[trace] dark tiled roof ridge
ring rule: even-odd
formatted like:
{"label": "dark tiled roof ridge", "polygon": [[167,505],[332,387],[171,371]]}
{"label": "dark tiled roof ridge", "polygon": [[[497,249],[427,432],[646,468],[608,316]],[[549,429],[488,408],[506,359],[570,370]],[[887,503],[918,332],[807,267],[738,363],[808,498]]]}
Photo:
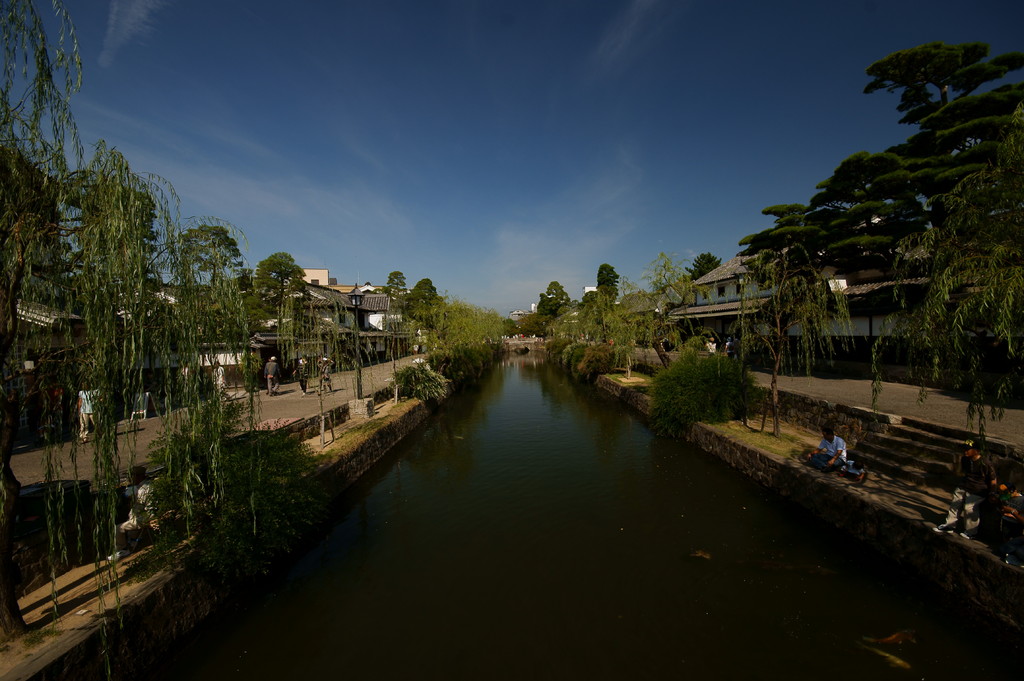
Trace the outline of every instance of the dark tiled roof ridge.
{"label": "dark tiled roof ridge", "polygon": [[724,280],[735,278],[738,274],[746,272],[744,263],[751,259],[752,256],[738,255],[724,263],[710,272],[697,279],[694,283],[700,285],[705,285]]}

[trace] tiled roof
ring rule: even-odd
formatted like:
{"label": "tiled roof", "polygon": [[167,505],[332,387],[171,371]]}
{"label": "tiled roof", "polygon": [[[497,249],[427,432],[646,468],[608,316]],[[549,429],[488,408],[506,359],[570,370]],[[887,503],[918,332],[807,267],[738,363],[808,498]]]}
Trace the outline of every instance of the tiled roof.
{"label": "tiled roof", "polygon": [[899,285],[921,285],[927,282],[926,278],[911,279],[898,281],[883,281],[866,283],[851,285],[844,289],[845,295],[849,297],[865,295],[880,290],[887,288],[893,288]]}
{"label": "tiled roof", "polygon": [[373,312],[386,312],[389,308],[389,298],[386,294],[372,293],[365,293],[360,305],[360,309]]}
{"label": "tiled roof", "polygon": [[68,312],[55,309],[36,303],[27,302],[22,300],[17,302],[17,314],[20,319],[27,322],[47,326],[55,324],[59,319],[72,320],[82,320],[79,316]]}
{"label": "tiled roof", "polygon": [[[702,318],[707,317],[724,316],[730,314],[739,314],[740,304],[739,300],[723,303],[700,305],[692,305],[672,311],[671,318],[691,317]],[[898,281],[882,281],[857,284],[846,287],[843,292],[848,299],[859,299],[870,294],[900,285],[921,285],[927,282],[927,278],[918,278]],[[759,304],[762,298],[754,298],[745,302],[748,307]]]}
{"label": "tiled roof", "polygon": [[736,256],[705,275],[697,279],[694,283],[698,285],[708,285],[716,282],[735,278],[740,274],[745,273],[747,270],[743,263],[749,260],[752,256]]}

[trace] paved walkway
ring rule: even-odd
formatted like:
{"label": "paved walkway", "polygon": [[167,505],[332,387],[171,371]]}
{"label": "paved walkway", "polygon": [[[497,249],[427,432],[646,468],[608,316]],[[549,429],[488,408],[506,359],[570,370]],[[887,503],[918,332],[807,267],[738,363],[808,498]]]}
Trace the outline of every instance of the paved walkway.
{"label": "paved walkway", "polygon": [[[971,423],[967,414],[968,394],[928,389],[922,402],[919,387],[887,382],[882,384],[877,406],[877,412],[915,418],[978,433],[978,422]],[[779,376],[779,389],[850,406],[872,409],[872,384],[870,380],[820,374],[809,376]],[[1024,401],[1014,401],[1004,411],[1001,418],[995,419],[986,413],[985,429],[986,435],[1024,447]],[[766,372],[754,372],[758,380],[764,386],[770,385],[770,374]]]}
{"label": "paved walkway", "polygon": [[[279,395],[269,397],[264,389],[256,397],[257,418],[260,422],[281,423],[307,418],[319,413],[321,396],[325,410],[339,406],[355,398],[355,370],[332,373],[333,392],[320,395],[313,393],[303,396],[297,381],[281,384]],[[20,442],[13,454],[11,468],[23,486],[44,480],[48,464],[57,470],[52,479],[91,479],[94,473],[92,469],[92,444],[78,445],[72,457],[73,443],[68,439],[48,456],[45,448],[33,446],[29,441]],[[133,451],[137,463],[145,463],[154,441],[162,431],[163,419],[154,417],[135,422],[121,421],[118,426],[122,468],[128,468]],[[362,389],[364,397],[388,386],[394,369],[390,361],[362,369]],[[232,399],[245,400],[245,391],[235,392],[228,391]],[[396,362],[399,368],[412,362],[415,357],[407,357]],[[316,389],[319,381],[314,379],[309,388]]]}

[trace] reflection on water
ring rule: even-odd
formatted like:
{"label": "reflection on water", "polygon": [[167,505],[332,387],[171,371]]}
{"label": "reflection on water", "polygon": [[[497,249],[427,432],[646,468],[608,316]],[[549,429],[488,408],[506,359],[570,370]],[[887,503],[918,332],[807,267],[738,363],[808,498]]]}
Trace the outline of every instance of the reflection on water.
{"label": "reflection on water", "polygon": [[[934,597],[898,575],[898,569],[685,443],[657,438],[620,405],[528,355],[511,358],[482,384],[458,395],[349,493],[333,530],[260,600],[211,627],[163,675],[168,679],[276,679],[300,676],[393,679],[657,679],[686,676],[721,679],[943,679],[962,674],[1008,674],[1013,662],[929,601]],[[914,629],[918,643],[861,645],[863,636],[878,637]]]}

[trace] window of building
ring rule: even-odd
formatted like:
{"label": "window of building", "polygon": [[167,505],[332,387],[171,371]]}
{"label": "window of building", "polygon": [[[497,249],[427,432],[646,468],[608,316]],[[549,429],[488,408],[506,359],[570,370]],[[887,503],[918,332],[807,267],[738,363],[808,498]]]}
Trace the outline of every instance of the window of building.
{"label": "window of building", "polygon": [[726,287],[724,286],[718,286],[718,296],[723,298],[726,294]]}

